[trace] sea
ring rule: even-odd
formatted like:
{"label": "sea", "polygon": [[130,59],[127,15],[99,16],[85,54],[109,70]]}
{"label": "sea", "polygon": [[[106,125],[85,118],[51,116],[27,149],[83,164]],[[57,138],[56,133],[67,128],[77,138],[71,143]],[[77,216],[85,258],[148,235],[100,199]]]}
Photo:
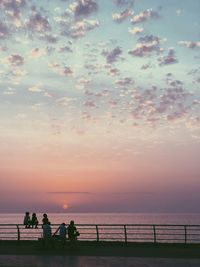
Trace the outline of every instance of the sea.
{"label": "sea", "polygon": [[[138,240],[141,242],[154,242],[155,232],[156,232],[156,241],[168,242],[168,238],[175,238],[177,242],[185,242],[185,225],[190,225],[187,229],[187,242],[193,243],[196,242],[200,242],[200,214],[179,214],[171,213],[173,214],[143,213],[48,213],[48,218],[51,223],[52,233],[54,233],[58,227],[63,222],[67,224],[72,220],[74,221],[80,233],[79,240],[106,240],[104,241],[112,240],[123,241],[127,238],[128,241],[134,242]],[[0,239],[10,239],[17,240],[19,230],[20,240],[29,240],[27,239],[36,240],[42,236],[42,229],[40,224],[37,229],[33,228],[25,228],[23,224],[24,214],[0,214]],[[38,213],[37,217],[41,225],[43,215],[42,213]]]}
{"label": "sea", "polygon": [[[59,224],[63,222],[68,223],[72,220],[74,220],[76,224],[167,224],[196,225],[200,225],[200,213],[185,213],[187,214],[179,213],[48,213],[48,217],[52,225],[53,224]],[[0,224],[19,224],[23,223],[24,214],[20,213],[0,213]],[[38,213],[37,216],[40,224],[42,221],[42,213]]]}

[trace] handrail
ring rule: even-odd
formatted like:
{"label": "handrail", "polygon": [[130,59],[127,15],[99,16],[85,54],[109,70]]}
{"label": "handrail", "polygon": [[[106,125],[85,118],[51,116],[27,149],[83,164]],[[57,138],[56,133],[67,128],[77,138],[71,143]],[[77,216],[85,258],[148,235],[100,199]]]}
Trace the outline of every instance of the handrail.
{"label": "handrail", "polygon": [[[139,242],[162,243],[174,243],[189,244],[193,243],[200,244],[200,225],[168,224],[76,224],[77,227],[80,234],[79,240],[96,241],[120,241],[125,243],[132,242]],[[41,237],[42,230],[42,226],[40,224],[37,229],[33,228],[27,228],[22,224],[0,224],[0,240],[36,240]],[[52,232],[58,228],[59,224],[51,224]]]}

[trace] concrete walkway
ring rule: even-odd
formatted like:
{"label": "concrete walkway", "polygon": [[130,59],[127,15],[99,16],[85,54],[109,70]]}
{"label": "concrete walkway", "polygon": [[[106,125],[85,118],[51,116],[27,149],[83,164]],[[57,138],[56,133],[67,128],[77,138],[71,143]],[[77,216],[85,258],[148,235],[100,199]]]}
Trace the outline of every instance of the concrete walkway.
{"label": "concrete walkway", "polygon": [[62,255],[64,256],[38,255],[0,255],[0,267],[200,267],[200,259],[175,259],[147,258],[125,257],[112,257],[90,256],[68,256]]}

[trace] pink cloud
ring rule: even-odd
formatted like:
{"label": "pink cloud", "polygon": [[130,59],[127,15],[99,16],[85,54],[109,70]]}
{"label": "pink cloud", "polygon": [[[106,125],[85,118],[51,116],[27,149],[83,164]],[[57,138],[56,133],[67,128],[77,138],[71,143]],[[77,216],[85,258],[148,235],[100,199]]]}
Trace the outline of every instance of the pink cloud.
{"label": "pink cloud", "polygon": [[120,23],[126,19],[133,14],[131,10],[129,9],[127,9],[125,10],[120,13],[114,13],[112,16],[113,20],[116,22]]}
{"label": "pink cloud", "polygon": [[13,54],[9,56],[8,59],[9,63],[14,66],[20,66],[24,64],[24,58],[21,56],[17,54]]}
{"label": "pink cloud", "polygon": [[159,65],[161,66],[173,64],[177,63],[178,61],[176,57],[175,52],[173,48],[171,48],[168,50],[168,54],[165,56],[163,56],[159,57],[158,61],[160,62]]}
{"label": "pink cloud", "polygon": [[73,70],[69,67],[65,66],[63,69],[63,74],[66,76],[72,75],[73,74]]}
{"label": "pink cloud", "polygon": [[90,15],[98,10],[98,5],[96,1],[94,0],[77,0],[72,4],[71,3],[70,8],[72,12],[74,12],[75,17],[79,18],[80,17],[84,16],[85,17]]}
{"label": "pink cloud", "polygon": [[106,57],[107,63],[112,64],[110,63],[116,62],[119,58],[119,57],[122,53],[122,51],[120,47],[116,47],[108,53],[106,51]]}
{"label": "pink cloud", "polygon": [[114,3],[118,6],[124,6],[127,5],[125,6],[129,5],[127,6],[132,7],[134,5],[135,1],[136,0],[114,0]]}
{"label": "pink cloud", "polygon": [[39,12],[34,12],[30,17],[27,25],[29,30],[39,32],[45,32],[51,30],[51,29],[48,19],[40,14]]}
{"label": "pink cloud", "polygon": [[132,55],[133,56],[142,57],[146,56],[151,55],[152,52],[161,52],[162,50],[160,47],[160,38],[156,36],[152,35],[146,35],[146,36],[139,38],[136,47],[129,51],[128,53]]}
{"label": "pink cloud", "polygon": [[4,22],[0,21],[0,39],[5,39],[9,37],[10,36],[10,32],[8,27],[7,26]]}
{"label": "pink cloud", "polygon": [[0,3],[0,7],[2,10],[6,10],[8,15],[12,16],[14,18],[18,18],[20,15],[21,9],[25,7],[26,5],[26,1],[24,0],[1,0]]}
{"label": "pink cloud", "polygon": [[146,21],[150,19],[155,19],[159,18],[159,16],[158,12],[152,10],[152,9],[149,9],[145,10],[137,15],[133,16],[131,20],[131,23],[134,24],[141,23]]}
{"label": "pink cloud", "polygon": [[77,39],[84,36],[87,32],[92,30],[98,27],[99,25],[99,24],[98,20],[88,20],[85,19],[81,20],[71,24],[67,24],[64,28],[61,33],[63,35],[69,36],[74,39]]}
{"label": "pink cloud", "polygon": [[200,48],[200,40],[199,42],[185,41],[180,41],[179,44],[186,46],[188,48],[192,49],[196,48]]}

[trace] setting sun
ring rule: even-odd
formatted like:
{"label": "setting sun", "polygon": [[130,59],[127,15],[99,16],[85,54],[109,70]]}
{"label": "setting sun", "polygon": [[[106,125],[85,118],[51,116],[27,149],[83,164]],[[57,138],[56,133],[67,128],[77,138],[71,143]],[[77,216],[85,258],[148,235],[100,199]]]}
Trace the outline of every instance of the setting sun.
{"label": "setting sun", "polygon": [[62,208],[63,206],[63,209],[68,209],[69,205],[67,204],[63,204]]}

